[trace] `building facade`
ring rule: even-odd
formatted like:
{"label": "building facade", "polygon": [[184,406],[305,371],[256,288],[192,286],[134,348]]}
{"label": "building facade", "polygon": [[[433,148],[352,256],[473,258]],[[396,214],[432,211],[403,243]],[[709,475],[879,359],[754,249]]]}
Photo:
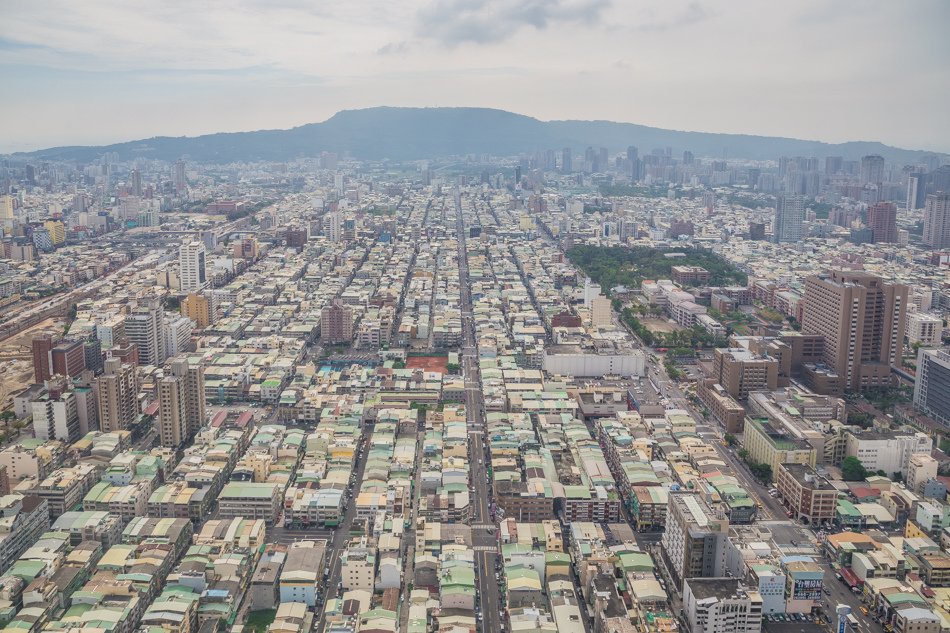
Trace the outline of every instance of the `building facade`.
{"label": "building facade", "polygon": [[843,379],[846,390],[853,391],[890,386],[892,382],[891,367],[899,364],[902,353],[909,288],[905,285],[884,283],[881,278],[865,273],[833,270],[830,274],[806,278],[805,301],[802,325],[803,332],[823,335],[825,340],[822,360]]}

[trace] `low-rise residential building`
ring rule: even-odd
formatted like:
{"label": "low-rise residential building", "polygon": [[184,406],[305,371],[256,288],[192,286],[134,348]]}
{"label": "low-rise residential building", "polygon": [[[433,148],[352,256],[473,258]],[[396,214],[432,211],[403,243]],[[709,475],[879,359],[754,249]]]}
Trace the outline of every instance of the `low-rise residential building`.
{"label": "low-rise residential building", "polygon": [[31,546],[49,526],[48,506],[46,500],[32,495],[7,494],[0,497],[0,574],[5,573],[7,569],[27,548]]}
{"label": "low-rise residential building", "polygon": [[287,550],[286,559],[281,570],[279,580],[279,598],[281,603],[292,602],[301,602],[312,608],[316,605],[317,597],[320,591],[326,546],[326,541],[299,541],[292,544]]}
{"label": "low-rise residential building", "polygon": [[272,524],[277,521],[282,501],[283,491],[279,485],[270,483],[230,482],[224,486],[218,496],[219,515],[223,518],[238,518],[263,519],[267,524]]}

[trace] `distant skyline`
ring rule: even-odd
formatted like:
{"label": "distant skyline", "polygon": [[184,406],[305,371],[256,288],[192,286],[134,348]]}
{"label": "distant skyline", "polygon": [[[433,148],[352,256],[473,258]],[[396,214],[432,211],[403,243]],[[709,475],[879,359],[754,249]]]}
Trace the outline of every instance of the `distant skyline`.
{"label": "distant skyline", "polygon": [[0,103],[0,152],[26,151],[60,145],[97,145],[154,136],[178,136],[289,127],[325,120],[340,110],[376,106],[466,106],[499,108],[542,119],[604,119],[673,129],[782,136],[830,142],[877,141],[904,148],[950,152],[950,128],[945,117],[950,101],[950,2],[935,0],[904,2],[877,0],[802,1],[778,4],[740,0],[721,2],[678,0],[411,0],[400,2],[337,0],[223,0],[140,4],[113,0],[86,2],[7,0],[0,40],[0,73],[4,78],[4,98]]}

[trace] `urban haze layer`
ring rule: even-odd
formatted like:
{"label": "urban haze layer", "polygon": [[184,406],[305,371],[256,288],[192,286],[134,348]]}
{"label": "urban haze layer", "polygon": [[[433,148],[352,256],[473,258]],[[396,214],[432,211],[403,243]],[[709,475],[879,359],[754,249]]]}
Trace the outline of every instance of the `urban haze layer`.
{"label": "urban haze layer", "polygon": [[950,161],[945,154],[903,153],[732,157],[681,147],[632,146],[612,148],[583,143],[509,155],[437,153],[424,160],[369,158],[328,144],[267,161],[195,144],[190,155],[154,158],[141,144],[7,156],[0,164],[0,439],[0,625],[15,633],[318,633],[541,632],[576,633],[946,633],[950,628],[950,355],[944,350],[950,295]]}

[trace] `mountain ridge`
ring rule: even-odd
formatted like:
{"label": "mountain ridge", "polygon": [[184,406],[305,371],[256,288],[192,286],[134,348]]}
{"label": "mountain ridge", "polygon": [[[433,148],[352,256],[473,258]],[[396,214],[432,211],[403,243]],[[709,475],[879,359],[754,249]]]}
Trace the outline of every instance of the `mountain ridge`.
{"label": "mountain ridge", "polygon": [[850,161],[868,154],[879,154],[895,164],[913,164],[926,155],[946,155],[939,152],[898,148],[875,141],[851,141],[837,144],[775,136],[673,130],[606,120],[544,120],[493,108],[409,108],[382,106],[373,108],[342,110],[325,121],[284,129],[271,129],[243,132],[221,132],[190,137],[161,136],[99,146],[64,146],[7,155],[19,158],[88,162],[107,152],[118,153],[121,161],[140,157],[172,161],[183,156],[206,163],[264,160],[284,160],[318,155],[323,151],[352,154],[355,158],[406,160],[441,158],[454,155],[475,154],[514,155],[567,147],[581,153],[585,147],[607,147],[611,152],[624,151],[630,144],[638,147],[642,156],[655,148],[672,147],[675,156],[687,149],[699,156],[758,159],[776,159],[782,156],[841,156]]}

